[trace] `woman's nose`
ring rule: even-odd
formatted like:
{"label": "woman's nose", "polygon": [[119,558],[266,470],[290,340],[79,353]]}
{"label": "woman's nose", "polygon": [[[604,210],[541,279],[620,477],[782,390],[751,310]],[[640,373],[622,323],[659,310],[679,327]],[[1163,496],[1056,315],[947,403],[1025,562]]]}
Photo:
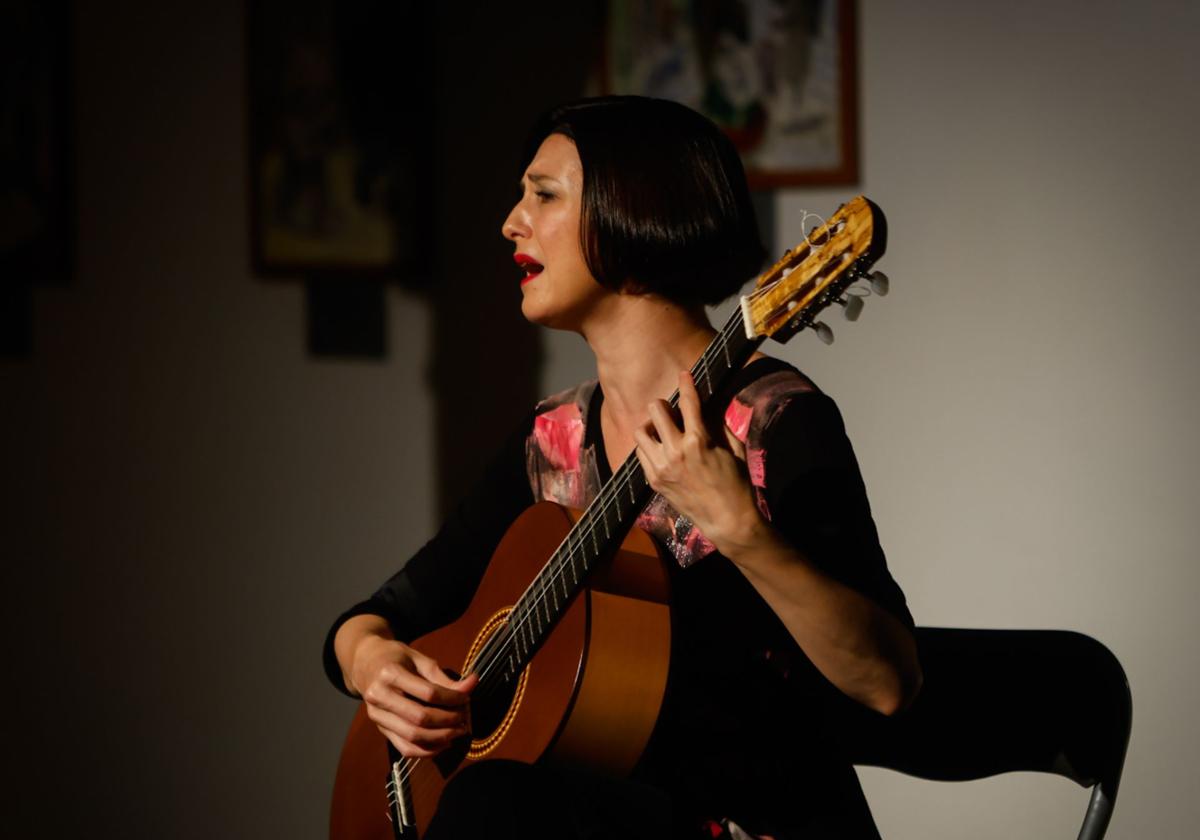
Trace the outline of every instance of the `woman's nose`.
{"label": "woman's nose", "polygon": [[507,239],[514,241],[520,238],[528,237],[529,233],[529,226],[527,221],[524,217],[519,204],[517,204],[510,213],[502,225],[502,235]]}

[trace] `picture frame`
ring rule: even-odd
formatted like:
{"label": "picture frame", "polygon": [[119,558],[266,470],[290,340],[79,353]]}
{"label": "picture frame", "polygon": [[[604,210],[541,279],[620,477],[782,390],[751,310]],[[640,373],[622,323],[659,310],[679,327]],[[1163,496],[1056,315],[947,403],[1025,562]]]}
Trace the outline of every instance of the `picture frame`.
{"label": "picture frame", "polygon": [[[250,246],[254,271],[260,276],[376,276],[418,288],[428,280],[431,215],[421,204],[430,194],[432,143],[428,129],[432,107],[429,49],[422,37],[430,16],[425,4],[398,4],[381,0],[252,0],[247,5]],[[411,34],[413,44],[396,43]]]}
{"label": "picture frame", "polygon": [[727,0],[609,0],[606,41],[599,73],[604,93],[642,95],[676,100],[708,116],[728,135],[742,155],[751,189],[765,190],[783,187],[854,185],[859,177],[856,4],[853,0],[774,0],[754,4]]}

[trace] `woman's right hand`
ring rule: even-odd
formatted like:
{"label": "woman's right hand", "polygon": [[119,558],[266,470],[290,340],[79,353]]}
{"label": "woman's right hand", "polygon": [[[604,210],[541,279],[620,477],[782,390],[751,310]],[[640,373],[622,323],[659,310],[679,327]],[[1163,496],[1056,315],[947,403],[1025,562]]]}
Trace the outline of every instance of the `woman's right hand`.
{"label": "woman's right hand", "polygon": [[342,659],[347,686],[365,700],[368,716],[400,754],[409,757],[429,757],[435,755],[469,732],[469,695],[479,680],[475,674],[458,681],[448,677],[436,661],[405,644],[390,638],[390,632],[364,622],[368,626],[348,629],[351,638],[343,648],[349,661]]}

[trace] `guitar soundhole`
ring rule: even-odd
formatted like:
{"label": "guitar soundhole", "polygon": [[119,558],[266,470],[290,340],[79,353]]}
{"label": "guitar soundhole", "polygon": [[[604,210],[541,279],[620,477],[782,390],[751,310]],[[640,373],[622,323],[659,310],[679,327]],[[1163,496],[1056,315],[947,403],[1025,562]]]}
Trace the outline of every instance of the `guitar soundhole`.
{"label": "guitar soundhole", "polygon": [[[508,732],[519,709],[529,677],[530,666],[515,675],[508,675],[495,658],[490,668],[485,664],[480,672],[481,680],[472,697],[470,706],[472,738],[468,757],[474,760],[484,757],[496,747]],[[494,614],[481,630],[468,654],[468,662],[475,662],[482,652],[488,639],[504,626],[511,608],[506,608]]]}
{"label": "guitar soundhole", "polygon": [[504,725],[514,704],[518,688],[523,682],[523,674],[511,679],[497,679],[481,686],[471,702],[471,731],[476,742],[488,741]]}

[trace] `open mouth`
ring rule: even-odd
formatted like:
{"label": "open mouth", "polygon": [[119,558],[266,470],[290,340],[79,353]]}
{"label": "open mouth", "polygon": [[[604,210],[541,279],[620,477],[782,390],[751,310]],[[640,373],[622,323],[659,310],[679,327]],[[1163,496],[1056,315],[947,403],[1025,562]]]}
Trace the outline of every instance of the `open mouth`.
{"label": "open mouth", "polygon": [[514,256],[514,260],[517,264],[525,273],[520,283],[523,285],[533,279],[543,271],[544,266],[532,258],[527,255],[518,253]]}

